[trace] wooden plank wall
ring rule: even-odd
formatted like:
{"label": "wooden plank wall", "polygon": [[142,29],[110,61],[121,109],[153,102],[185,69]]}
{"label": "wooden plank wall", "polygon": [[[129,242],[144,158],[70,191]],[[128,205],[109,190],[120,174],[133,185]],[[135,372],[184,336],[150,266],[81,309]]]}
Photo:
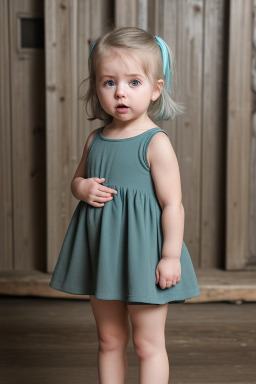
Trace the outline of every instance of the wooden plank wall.
{"label": "wooden plank wall", "polygon": [[45,270],[46,238],[45,212],[46,208],[45,197],[45,139],[44,68],[44,53],[43,49],[21,47],[21,18],[43,18],[43,0],[36,2],[32,0],[13,0],[12,2],[2,1],[0,6],[1,12],[1,38],[4,43],[1,47],[3,55],[1,53],[1,74],[4,94],[1,100],[1,125],[2,145],[1,157],[2,161],[1,186],[4,186],[1,201],[4,205],[1,211],[1,225],[3,229],[0,235],[5,237],[1,243],[1,270]]}
{"label": "wooden plank wall", "polygon": [[[39,269],[53,272],[62,242],[73,212],[78,202],[70,193],[70,183],[81,156],[85,141],[91,131],[103,124],[99,121],[88,122],[83,105],[78,99],[80,83],[87,77],[87,62],[90,46],[108,25],[137,26],[165,39],[172,49],[176,62],[178,91],[177,99],[185,104],[187,110],[185,114],[167,122],[158,122],[160,126],[168,132],[179,161],[182,181],[183,201],[186,213],[185,238],[195,267],[208,267],[245,268],[248,263],[249,200],[250,170],[252,178],[255,173],[255,142],[250,137],[250,96],[248,92],[250,85],[250,58],[252,2],[239,0],[158,0],[44,0],[35,3],[31,0],[9,1],[5,0],[0,3],[0,26],[1,36],[0,61],[1,98],[0,105],[1,141],[1,180],[2,188],[0,229],[1,243],[0,269]],[[40,52],[35,55],[18,49],[17,30],[17,15],[45,15],[45,27],[46,79],[43,67],[35,77],[24,78],[24,70],[34,69],[31,59],[38,70],[44,59]],[[37,137],[36,145],[31,136],[38,117],[40,130],[44,122],[41,114],[44,109],[46,114],[47,208],[47,261],[43,247],[37,252],[40,236],[37,221],[45,216],[44,194],[37,193],[40,183],[33,171],[39,168],[43,171],[43,135]],[[37,99],[40,95],[32,83],[35,79],[41,88],[45,82],[46,106]],[[228,259],[225,266],[225,215],[227,215],[227,251]],[[251,218],[255,217],[253,194],[255,187],[251,183]],[[31,96],[41,109],[28,108]],[[228,184],[226,193],[228,206],[225,212],[225,191],[226,175]],[[254,237],[255,220],[251,220],[251,239]],[[228,168],[224,167],[228,148]],[[250,249],[254,249],[254,243],[250,240]],[[22,102],[16,103],[17,94]],[[228,137],[226,132],[228,119]]]}
{"label": "wooden plank wall", "polygon": [[[249,259],[249,230],[250,174],[251,148],[251,121],[252,103],[251,80],[252,36],[252,1],[235,0],[231,0],[230,19],[229,62],[228,105],[227,157],[227,179],[226,210],[227,214],[226,229],[227,242],[226,247],[226,269],[242,269],[250,266]],[[255,200],[255,195],[251,197]],[[242,27],[237,28],[238,25]]]}
{"label": "wooden plank wall", "polygon": [[[156,123],[168,132],[179,161],[182,182],[183,200],[186,214],[184,239],[189,248],[194,265],[202,267],[216,267],[224,264],[224,218],[223,214],[225,207],[225,147],[225,86],[227,51],[227,40],[228,2],[220,0],[205,1],[201,0],[177,0],[160,1],[149,0],[145,2],[147,6],[146,28],[150,33],[162,37],[170,46],[176,59],[177,81],[178,89],[177,98],[184,103],[187,109],[186,114],[177,117],[174,121]],[[118,0],[116,4],[116,23],[120,26],[134,25],[142,27],[139,11],[141,6],[139,1],[132,1],[132,10],[137,8],[137,12],[126,13],[127,2]]]}
{"label": "wooden plank wall", "polygon": [[101,123],[97,121],[89,124],[82,105],[78,100],[78,88],[83,79],[87,77],[87,61],[90,48],[89,44],[97,38],[108,24],[112,22],[113,10],[111,1],[91,0],[53,0],[45,0],[46,55],[46,68],[47,138],[47,263],[47,272],[52,272],[57,260],[61,245],[73,211],[78,202],[70,193],[70,184],[76,168],[79,162],[86,139],[92,129],[99,127]]}

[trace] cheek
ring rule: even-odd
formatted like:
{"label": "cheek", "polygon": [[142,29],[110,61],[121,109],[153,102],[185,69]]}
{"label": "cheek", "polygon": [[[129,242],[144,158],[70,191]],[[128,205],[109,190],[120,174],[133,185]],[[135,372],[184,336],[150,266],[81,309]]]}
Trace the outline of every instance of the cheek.
{"label": "cheek", "polygon": [[102,89],[98,89],[96,90],[97,94],[98,97],[101,103],[102,101],[103,103],[104,99],[106,99],[105,93]]}

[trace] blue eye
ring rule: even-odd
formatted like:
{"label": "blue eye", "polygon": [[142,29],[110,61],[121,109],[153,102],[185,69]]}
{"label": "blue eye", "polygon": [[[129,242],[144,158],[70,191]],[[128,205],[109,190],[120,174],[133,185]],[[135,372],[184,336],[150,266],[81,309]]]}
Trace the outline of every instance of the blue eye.
{"label": "blue eye", "polygon": [[131,83],[132,86],[135,87],[139,85],[141,83],[137,80],[132,80]]}
{"label": "blue eye", "polygon": [[114,86],[114,82],[111,80],[107,81],[103,84],[105,85],[109,87],[110,87]]}

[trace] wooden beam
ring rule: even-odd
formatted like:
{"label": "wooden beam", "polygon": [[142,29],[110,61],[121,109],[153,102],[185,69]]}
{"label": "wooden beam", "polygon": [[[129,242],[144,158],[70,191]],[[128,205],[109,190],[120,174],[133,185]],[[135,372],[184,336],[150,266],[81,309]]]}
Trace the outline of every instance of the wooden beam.
{"label": "wooden beam", "polygon": [[228,104],[228,121],[227,144],[227,180],[226,203],[226,270],[246,268],[246,263],[249,256],[248,248],[249,240],[249,202],[250,180],[250,151],[251,129],[251,109],[252,103],[251,80],[252,31],[252,1],[236,0],[230,0],[230,7],[229,55]]}
{"label": "wooden beam", "polygon": [[[256,301],[256,271],[238,271],[228,272],[220,269],[210,268],[203,269],[195,268],[201,295],[191,299],[187,299],[186,302],[191,303],[213,302],[220,301],[246,301],[244,302]],[[4,295],[31,296],[78,299],[89,299],[89,295],[73,295],[57,291],[49,287],[49,283],[52,275],[37,271],[18,271],[12,272],[8,271],[0,272],[0,294]]]}

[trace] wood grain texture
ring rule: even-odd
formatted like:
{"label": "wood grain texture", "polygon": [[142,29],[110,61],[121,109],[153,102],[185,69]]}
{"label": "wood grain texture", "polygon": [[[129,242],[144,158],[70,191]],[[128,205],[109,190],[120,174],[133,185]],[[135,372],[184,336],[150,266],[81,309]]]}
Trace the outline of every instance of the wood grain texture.
{"label": "wood grain texture", "polygon": [[256,1],[253,0],[253,27],[252,50],[252,69],[251,88],[253,93],[252,98],[253,98],[252,105],[252,120],[251,143],[250,177],[250,206],[249,239],[249,254],[250,260],[254,265],[256,262],[256,205]]}
{"label": "wood grain texture", "polygon": [[46,236],[46,229],[45,166],[45,106],[44,99],[45,81],[44,50],[36,48],[26,48],[21,45],[21,18],[43,18],[43,0],[36,2],[32,0],[13,0],[9,5],[9,18],[8,16],[10,39],[10,81],[11,93],[10,97],[11,117],[12,177],[13,219],[13,242],[14,246],[13,269],[34,269],[45,270]]}
{"label": "wood grain texture", "polygon": [[12,175],[11,152],[11,124],[10,115],[11,111],[10,98],[11,91],[10,86],[10,70],[9,51],[10,47],[9,34],[8,11],[8,0],[0,1],[0,34],[1,38],[0,51],[0,123],[0,182],[1,186],[0,203],[0,256],[0,270],[9,270],[13,268],[13,251],[12,212]]}
{"label": "wood grain texture", "polygon": [[186,215],[184,236],[194,265],[201,266],[200,255],[201,205],[201,160],[202,138],[202,109],[203,65],[203,1],[199,0],[178,1],[177,2],[178,10],[177,14],[178,18],[177,47],[177,61],[179,62],[180,80],[180,86],[184,95],[187,111],[177,120],[176,143],[177,155],[180,167],[183,195],[183,203]]}
{"label": "wood grain texture", "polygon": [[202,119],[201,134],[202,138],[201,157],[201,202],[200,267],[209,267],[224,266],[225,260],[224,248],[225,240],[225,191],[226,135],[226,110],[227,106],[226,99],[227,69],[228,25],[228,2],[221,0],[204,1],[203,64],[202,114]]}
{"label": "wood grain texture", "polygon": [[[4,384],[43,384],[48,383],[75,384],[82,383],[99,384],[97,368],[98,340],[97,329],[90,303],[82,301],[24,299],[14,298],[1,299],[0,314],[0,324],[2,332],[0,353],[1,359],[0,367],[1,379]],[[256,304],[235,305],[226,303],[208,304],[175,304],[169,305],[165,328],[165,338],[170,370],[169,383],[176,384],[218,384],[222,383],[243,384],[255,384],[256,339],[255,326]],[[139,361],[134,349],[132,338],[133,330],[130,318],[129,325],[130,336],[127,348],[128,369],[127,374],[127,384],[139,383]]]}
{"label": "wood grain texture", "polygon": [[251,81],[252,30],[252,1],[231,0],[230,8],[229,71],[228,94],[228,121],[227,144],[227,178],[226,211],[227,218],[226,225],[226,270],[246,268],[249,254],[249,210],[250,176],[250,151],[251,129],[251,112],[252,104]]}
{"label": "wood grain texture", "polygon": [[115,25],[119,27],[129,26],[132,27],[138,27],[138,1],[140,0],[116,0],[115,3]]}

